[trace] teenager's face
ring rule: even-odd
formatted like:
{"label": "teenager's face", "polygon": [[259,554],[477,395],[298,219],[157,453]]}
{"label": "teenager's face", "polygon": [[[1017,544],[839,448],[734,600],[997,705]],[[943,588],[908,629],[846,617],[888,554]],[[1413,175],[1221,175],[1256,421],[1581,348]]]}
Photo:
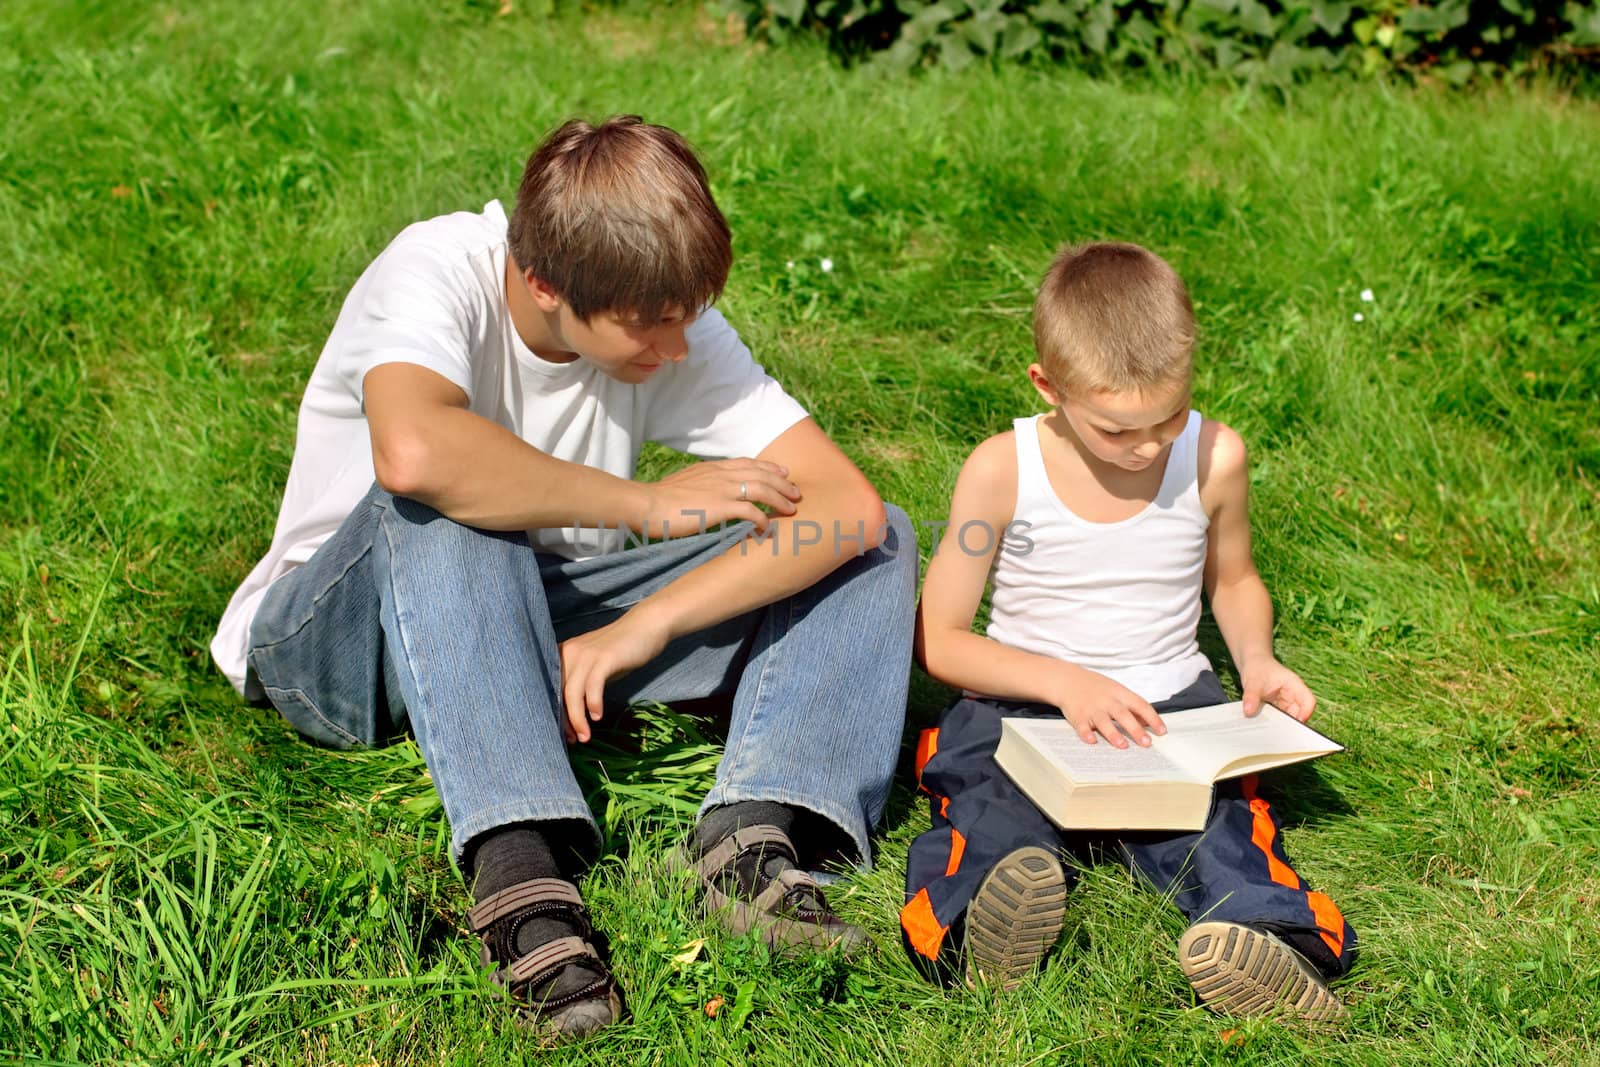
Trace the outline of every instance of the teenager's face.
{"label": "teenager's face", "polygon": [[[576,316],[567,302],[530,272],[522,271],[519,279],[532,305],[525,318],[517,324],[524,341],[542,358],[561,363],[581,358],[597,366],[603,373],[625,383],[638,384],[658,373],[664,365],[679,362],[688,354],[685,333],[697,315],[682,309],[671,309],[653,321],[641,321],[638,316],[616,311],[596,313],[586,321]],[[508,285],[515,285],[519,274],[514,264],[508,262]],[[507,292],[513,303],[513,319],[517,319],[517,299]]]}
{"label": "teenager's face", "polygon": [[1104,463],[1129,471],[1144,470],[1159,460],[1186,426],[1191,391],[1185,381],[1166,387],[1148,391],[1116,392],[1098,391],[1075,397],[1062,397],[1060,408],[1072,431],[1094,457]]}
{"label": "teenager's face", "polygon": [[596,365],[603,373],[625,383],[638,384],[659,373],[663,365],[681,362],[688,350],[685,333],[696,317],[677,308],[656,321],[644,322],[630,315],[611,312],[598,312],[586,322],[579,319],[563,301],[556,317],[559,342],[563,348]]}

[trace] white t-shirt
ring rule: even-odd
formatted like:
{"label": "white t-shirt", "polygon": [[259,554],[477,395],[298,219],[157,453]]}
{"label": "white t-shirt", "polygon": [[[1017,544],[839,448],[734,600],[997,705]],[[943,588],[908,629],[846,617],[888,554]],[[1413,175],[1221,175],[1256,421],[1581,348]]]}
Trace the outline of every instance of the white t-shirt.
{"label": "white t-shirt", "polygon": [[[497,200],[478,214],[459,212],[408,226],[369,266],[349,293],[311,377],[300,408],[294,457],[270,549],[231,598],[211,645],[212,657],[240,693],[244,692],[249,627],[270,583],[307,560],[332,535],[375,482],[369,433],[362,407],[362,383],[367,372],[386,362],[417,364],[443,376],[466,392],[469,410],[504,426],[546,454],[631,479],[642,443],[651,440],[704,459],[754,456],[807,413],[768,376],[720,313],[707,308],[685,333],[689,351],[682,363],[665,365],[642,384],[626,384],[607,376],[583,358],[562,365],[541,359],[525,347],[513,327],[504,294],[507,216]],[[577,559],[618,549],[624,544],[620,532],[554,528],[529,532],[537,548]]]}

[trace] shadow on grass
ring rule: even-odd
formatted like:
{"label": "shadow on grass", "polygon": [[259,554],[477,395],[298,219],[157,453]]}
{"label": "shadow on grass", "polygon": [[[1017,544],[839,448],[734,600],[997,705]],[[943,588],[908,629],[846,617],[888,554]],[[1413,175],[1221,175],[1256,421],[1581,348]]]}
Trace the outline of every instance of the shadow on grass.
{"label": "shadow on grass", "polygon": [[1271,803],[1283,827],[1316,826],[1341,820],[1354,815],[1354,811],[1341,794],[1325,782],[1316,763],[1301,763],[1267,772],[1261,777],[1261,792]]}

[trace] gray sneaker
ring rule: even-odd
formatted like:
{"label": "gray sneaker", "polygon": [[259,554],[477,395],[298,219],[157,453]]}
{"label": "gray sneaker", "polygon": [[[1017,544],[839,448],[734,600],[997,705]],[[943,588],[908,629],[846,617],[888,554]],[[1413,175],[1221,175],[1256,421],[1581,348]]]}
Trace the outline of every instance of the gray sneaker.
{"label": "gray sneaker", "polygon": [[1290,946],[1270,933],[1235,922],[1205,921],[1190,927],[1178,941],[1179,965],[1205,1005],[1222,1014],[1238,1016],[1257,1015],[1280,1010],[1318,1023],[1344,1019],[1347,1011],[1327,985],[1321,973]]}
{"label": "gray sneaker", "polygon": [[1063,929],[1068,889],[1065,874],[1058,858],[1046,849],[1026,845],[1003,856],[980,884],[968,908],[965,920],[965,943],[966,979],[968,985],[991,984],[1006,990],[1014,989],[1037,968],[1057,942]]}

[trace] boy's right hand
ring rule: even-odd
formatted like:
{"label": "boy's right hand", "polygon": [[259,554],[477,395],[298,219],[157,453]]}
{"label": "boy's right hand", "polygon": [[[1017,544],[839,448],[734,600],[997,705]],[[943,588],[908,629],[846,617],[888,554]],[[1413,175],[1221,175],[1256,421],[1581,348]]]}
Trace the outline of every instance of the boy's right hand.
{"label": "boy's right hand", "polygon": [[767,505],[775,515],[786,516],[794,514],[802,493],[788,477],[788,469],[776,463],[750,458],[698,462],[647,485],[650,503],[640,531],[650,538],[664,538],[701,533],[725,521],[750,521],[763,534],[771,518],[759,505]]}
{"label": "boy's right hand", "polygon": [[1097,732],[1116,748],[1128,748],[1127,736],[1142,747],[1151,744],[1150,733],[1165,734],[1166,727],[1151,704],[1109,677],[1087,669],[1071,666],[1071,674],[1064,684],[1064,695],[1056,704],[1086,744],[1095,744]]}

